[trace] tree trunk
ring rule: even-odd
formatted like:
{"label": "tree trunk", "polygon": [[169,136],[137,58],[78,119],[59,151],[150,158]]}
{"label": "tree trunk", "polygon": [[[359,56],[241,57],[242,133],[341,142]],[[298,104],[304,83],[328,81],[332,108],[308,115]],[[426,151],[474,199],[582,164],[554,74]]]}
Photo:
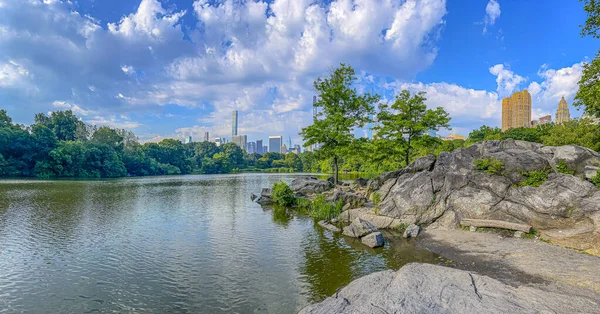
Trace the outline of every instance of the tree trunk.
{"label": "tree trunk", "polygon": [[337,187],[338,183],[338,158],[336,155],[334,158],[334,183]]}

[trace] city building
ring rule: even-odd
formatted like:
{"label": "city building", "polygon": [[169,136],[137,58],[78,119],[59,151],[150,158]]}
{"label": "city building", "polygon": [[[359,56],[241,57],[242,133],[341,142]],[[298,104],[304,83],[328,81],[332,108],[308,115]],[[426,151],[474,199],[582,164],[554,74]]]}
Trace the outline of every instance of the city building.
{"label": "city building", "polygon": [[458,140],[464,140],[468,139],[464,136],[456,134],[453,133],[446,137],[442,137],[441,139],[445,141]]}
{"label": "city building", "polygon": [[238,111],[236,110],[235,109],[232,113],[232,140],[233,138],[233,137],[238,135]]}
{"label": "city building", "polygon": [[513,95],[502,100],[502,130],[505,131],[511,128],[526,127],[531,127],[532,105],[531,96],[527,90],[524,90],[519,92],[515,92]]}
{"label": "city building", "polygon": [[192,143],[192,136],[188,136],[184,141],[184,144],[187,144]]}
{"label": "city building", "polygon": [[540,125],[547,124],[552,122],[552,117],[551,115],[547,115],[539,118],[539,123]]}
{"label": "city building", "polygon": [[288,152],[286,144],[282,144],[281,149],[280,153],[281,152],[283,154],[287,154]]}
{"label": "city building", "polygon": [[281,153],[282,152],[282,148],[283,142],[282,136],[269,136],[269,144],[268,151],[271,152]]}
{"label": "city building", "polygon": [[209,132],[205,132],[204,139],[205,142],[208,142],[210,137],[209,134]]}
{"label": "city building", "polygon": [[218,146],[220,146],[222,142],[222,139],[218,137],[216,138],[214,138],[213,142]]}
{"label": "city building", "polygon": [[258,154],[262,154],[266,153],[266,150],[263,146],[263,140],[257,140],[256,143],[256,151]]}
{"label": "city building", "polygon": [[568,105],[563,95],[558,105],[558,109],[556,113],[556,124],[561,124],[570,120],[570,114]]}
{"label": "city building", "polygon": [[301,147],[300,145],[296,144],[294,147],[294,149],[296,152],[298,154],[302,152]]}
{"label": "city building", "polygon": [[257,149],[256,142],[248,142],[247,145],[247,150],[248,154],[252,154],[257,153]]}
{"label": "city building", "polygon": [[237,135],[232,137],[232,142],[238,146],[245,151],[247,151],[248,146],[247,145],[247,136],[245,135]]}
{"label": "city building", "polygon": [[536,128],[540,123],[539,120],[532,120],[531,122],[531,126],[532,128]]}

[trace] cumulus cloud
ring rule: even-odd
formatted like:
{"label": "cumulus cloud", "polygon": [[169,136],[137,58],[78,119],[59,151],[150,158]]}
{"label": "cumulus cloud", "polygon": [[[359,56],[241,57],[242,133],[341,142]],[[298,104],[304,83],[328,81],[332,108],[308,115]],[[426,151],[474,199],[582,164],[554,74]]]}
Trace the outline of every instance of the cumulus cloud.
{"label": "cumulus cloud", "polygon": [[91,125],[102,126],[108,126],[113,128],[126,129],[136,129],[142,125],[140,123],[112,115],[107,117],[101,116],[95,116],[90,119],[85,120],[85,122]]}
{"label": "cumulus cloud", "polygon": [[497,0],[489,0],[489,1],[486,6],[486,14],[483,22],[484,26],[483,30],[483,34],[487,33],[488,26],[494,25],[496,21],[500,16],[501,14],[500,5]]}
{"label": "cumulus cloud", "polygon": [[521,76],[516,74],[503,64],[497,64],[489,68],[489,72],[496,77],[497,87],[497,91],[503,96],[508,95],[517,90],[521,84],[527,81],[527,79]]}

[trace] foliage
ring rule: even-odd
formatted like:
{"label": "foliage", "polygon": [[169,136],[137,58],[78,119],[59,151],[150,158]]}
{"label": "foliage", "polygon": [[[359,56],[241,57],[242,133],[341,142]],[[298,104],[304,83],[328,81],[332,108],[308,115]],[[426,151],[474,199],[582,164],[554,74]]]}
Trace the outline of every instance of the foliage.
{"label": "foliage", "polygon": [[330,219],[339,216],[344,205],[343,201],[339,201],[335,204],[328,202],[323,194],[318,194],[315,198],[312,203],[309,213],[312,217],[319,220],[326,219]]}
{"label": "foliage", "polygon": [[474,165],[476,169],[485,171],[486,173],[491,175],[496,174],[501,174],[504,169],[504,164],[502,161],[498,160],[493,157],[488,157],[490,158],[486,158],[478,159],[474,161]]}
{"label": "foliage", "polygon": [[353,132],[355,128],[364,126],[369,120],[369,116],[374,110],[372,104],[379,101],[380,96],[367,93],[359,94],[355,87],[357,79],[354,69],[350,66],[341,63],[339,68],[332,71],[327,78],[318,78],[314,83],[314,88],[319,94],[319,101],[314,105],[318,112],[311,125],[302,129],[301,134],[307,146],[317,144],[321,147],[317,152],[317,158],[321,160],[329,159],[333,161],[334,179],[336,185],[338,181],[339,167],[340,158],[349,154],[348,148],[355,139]]}
{"label": "foliage", "polygon": [[[582,76],[579,82],[579,89],[575,97],[574,107],[584,107],[586,112],[600,118],[600,51],[598,51],[594,60],[585,63]],[[584,9],[587,14],[586,24],[582,25],[581,36],[590,36],[597,39],[600,38],[600,2],[597,0],[583,0],[584,4]]]}
{"label": "foliage", "polygon": [[378,192],[374,192],[372,196],[372,200],[373,204],[377,205],[381,203],[381,194]]}
{"label": "foliage", "polygon": [[549,146],[576,145],[586,147],[596,151],[600,151],[600,125],[594,123],[588,119],[574,119],[559,125],[554,126],[548,130],[547,134],[542,137],[542,144]]}
{"label": "foliage", "polygon": [[564,160],[560,160],[556,166],[558,172],[560,173],[572,175],[575,175],[575,171],[570,169],[567,165]]}
{"label": "foliage", "polygon": [[595,177],[592,177],[591,182],[597,186],[599,189],[600,187],[600,170],[599,170],[596,175]]}
{"label": "foliage", "polygon": [[272,197],[275,203],[284,206],[292,206],[296,204],[296,199],[292,190],[285,182],[280,181],[280,182],[274,184],[272,188]]}
{"label": "foliage", "polygon": [[482,141],[487,140],[502,140],[502,133],[501,129],[497,127],[494,128],[484,125],[480,127],[480,128],[469,133],[469,137],[467,143],[469,145]]}
{"label": "foliage", "polygon": [[419,92],[413,95],[407,90],[403,90],[396,98],[395,102],[390,106],[386,104],[380,104],[377,118],[379,125],[374,128],[379,138],[389,141],[392,145],[381,146],[377,148],[387,148],[388,156],[393,158],[397,156],[404,161],[405,166],[409,164],[413,150],[415,146],[415,142],[420,140],[428,130],[438,130],[442,127],[449,128],[450,116],[441,106],[435,109],[427,109],[426,103],[425,92]]}
{"label": "foliage", "polygon": [[520,173],[527,178],[519,184],[518,185],[519,187],[530,186],[534,187],[538,187],[548,180],[548,174],[549,174],[551,170],[541,170],[539,171],[524,172],[520,172]]}
{"label": "foliage", "polygon": [[296,199],[296,206],[301,209],[310,209],[312,203],[310,199],[300,197]]}

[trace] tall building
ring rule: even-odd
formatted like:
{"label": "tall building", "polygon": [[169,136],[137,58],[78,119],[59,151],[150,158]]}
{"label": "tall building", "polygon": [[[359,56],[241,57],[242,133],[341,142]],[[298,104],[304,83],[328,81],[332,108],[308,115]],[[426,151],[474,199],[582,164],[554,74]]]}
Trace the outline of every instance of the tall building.
{"label": "tall building", "polygon": [[271,152],[281,153],[282,152],[282,148],[283,142],[282,136],[269,136],[269,144],[268,151]]}
{"label": "tall building", "polygon": [[256,143],[256,151],[258,154],[262,154],[266,153],[266,149],[263,148],[263,140],[257,140]]}
{"label": "tall building", "polygon": [[256,142],[248,142],[247,145],[247,152],[248,154],[252,154],[257,153]]}
{"label": "tall building", "polygon": [[282,144],[281,149],[280,153],[281,152],[283,154],[287,154],[288,152],[286,144]]}
{"label": "tall building", "polygon": [[218,146],[220,146],[222,143],[222,139],[219,137],[215,138],[214,138],[213,142]]}
{"label": "tall building", "polygon": [[502,130],[505,131],[511,128],[526,127],[531,127],[532,105],[531,96],[526,89],[519,92],[515,92],[513,95],[502,100]]}
{"label": "tall building", "polygon": [[247,136],[245,135],[235,135],[237,136],[233,136],[232,141],[234,143],[238,146],[245,151],[247,151],[248,146],[247,145]]}
{"label": "tall building", "polygon": [[235,109],[232,113],[232,140],[233,138],[233,137],[238,135],[238,111],[236,110]]}
{"label": "tall building", "polygon": [[558,109],[556,113],[556,124],[561,124],[570,120],[570,114],[568,105],[563,95],[558,105]]}
{"label": "tall building", "polygon": [[192,143],[192,136],[188,136],[184,141],[185,145],[186,144]]}
{"label": "tall building", "polygon": [[210,137],[209,136],[209,132],[205,132],[204,139],[205,142],[208,142]]}

